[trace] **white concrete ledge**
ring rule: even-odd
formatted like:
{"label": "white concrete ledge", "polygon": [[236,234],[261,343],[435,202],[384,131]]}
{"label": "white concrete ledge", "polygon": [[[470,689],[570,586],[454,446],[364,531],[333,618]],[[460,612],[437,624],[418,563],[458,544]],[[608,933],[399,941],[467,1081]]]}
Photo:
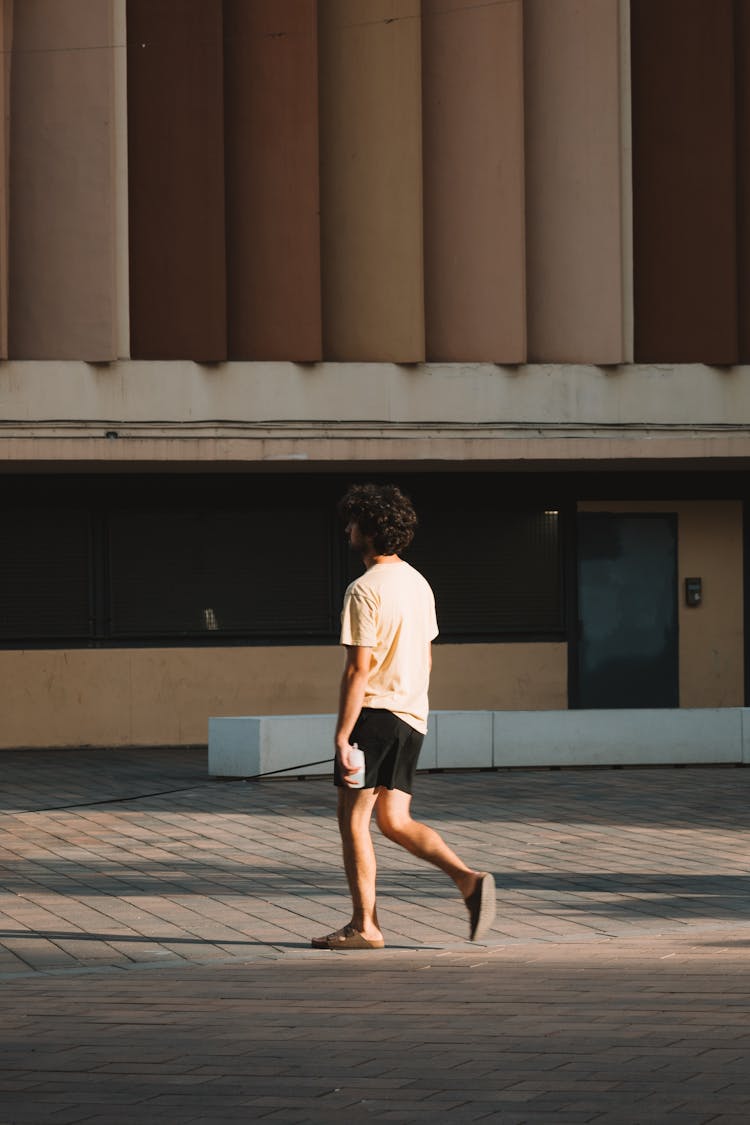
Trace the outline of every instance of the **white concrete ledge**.
{"label": "white concrete ledge", "polygon": [[210,776],[252,777],[282,771],[278,776],[329,774],[332,770],[333,744],[336,715],[253,716],[209,719],[208,758]]}
{"label": "white concrete ledge", "polygon": [[719,709],[657,709],[542,712],[495,712],[493,718],[493,766],[586,766],[743,763],[744,723],[750,737],[750,716],[745,720],[745,708]]}
{"label": "white concrete ledge", "polygon": [[[750,764],[750,709],[739,708],[716,709],[572,711],[433,711],[419,764],[419,769],[698,764]],[[332,749],[335,715],[314,715],[222,717],[209,719],[209,775],[232,777],[327,775],[332,771]]]}

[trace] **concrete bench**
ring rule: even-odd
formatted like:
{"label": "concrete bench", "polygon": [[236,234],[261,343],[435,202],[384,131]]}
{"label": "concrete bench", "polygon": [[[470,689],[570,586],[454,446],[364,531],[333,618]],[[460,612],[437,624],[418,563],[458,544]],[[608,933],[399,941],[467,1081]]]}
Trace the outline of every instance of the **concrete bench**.
{"label": "concrete bench", "polygon": [[[696,764],[750,764],[750,710],[742,708],[582,711],[433,711],[419,763],[419,769]],[[331,774],[335,715],[314,715],[219,717],[209,719],[209,775],[218,777],[299,776]]]}

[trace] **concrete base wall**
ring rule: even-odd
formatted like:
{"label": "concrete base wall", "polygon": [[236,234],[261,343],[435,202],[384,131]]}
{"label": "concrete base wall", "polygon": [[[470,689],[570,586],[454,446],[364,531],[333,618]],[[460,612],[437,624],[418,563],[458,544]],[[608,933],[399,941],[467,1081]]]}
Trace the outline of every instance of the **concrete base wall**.
{"label": "concrete base wall", "polygon": [[[514,712],[467,711],[433,713],[419,764],[420,769],[706,764],[750,764],[750,708],[719,709]],[[213,718],[209,721],[209,775],[214,776],[302,776],[331,773],[335,715],[258,716]]]}
{"label": "concrete base wall", "polygon": [[[343,650],[338,645],[261,647],[76,649],[0,651],[3,721],[0,725],[0,748],[108,746],[204,745],[209,715],[327,713],[334,704],[344,660]],[[435,645],[431,697],[434,708],[507,709],[565,708],[567,701],[567,645],[560,643]]]}

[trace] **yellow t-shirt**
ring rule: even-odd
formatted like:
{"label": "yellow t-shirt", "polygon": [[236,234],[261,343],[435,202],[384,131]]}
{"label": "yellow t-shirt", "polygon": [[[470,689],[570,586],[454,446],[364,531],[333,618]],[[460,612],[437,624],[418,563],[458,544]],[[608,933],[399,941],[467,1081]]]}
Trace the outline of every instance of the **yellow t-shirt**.
{"label": "yellow t-shirt", "polygon": [[430,643],[438,634],[433,592],[424,577],[405,561],[376,563],[346,589],[342,614],[341,644],[373,649],[364,706],[389,710],[423,734],[427,731]]}

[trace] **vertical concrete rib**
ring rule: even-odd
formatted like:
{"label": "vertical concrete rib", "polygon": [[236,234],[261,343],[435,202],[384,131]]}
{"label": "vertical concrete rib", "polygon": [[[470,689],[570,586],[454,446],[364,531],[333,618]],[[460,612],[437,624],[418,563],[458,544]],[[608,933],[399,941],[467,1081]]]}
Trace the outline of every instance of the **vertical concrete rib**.
{"label": "vertical concrete rib", "polygon": [[623,362],[634,363],[634,273],[633,250],[633,177],[632,154],[632,77],[630,0],[619,0],[620,78],[621,223],[621,276],[623,311]]}
{"label": "vertical concrete rib", "polygon": [[225,0],[225,111],[228,308],[229,355],[233,359],[314,361],[322,357],[321,325],[317,50],[317,0]]}
{"label": "vertical concrete rib", "polygon": [[738,361],[743,364],[750,363],[750,4],[745,0],[736,0],[735,9],[736,115],[737,207],[738,334]]}
{"label": "vertical concrete rib", "polygon": [[528,348],[530,360],[614,364],[625,360],[625,301],[623,291],[623,164],[620,68],[620,0],[525,0],[526,163]]}
{"label": "vertical concrete rib", "polygon": [[9,350],[12,358],[110,360],[116,357],[117,300],[115,290],[115,180],[113,171],[115,54],[112,0],[25,0],[14,5],[11,92],[10,230],[9,245]]}
{"label": "vertical concrete rib", "polygon": [[474,0],[422,0],[422,41],[426,351],[429,360],[522,363],[526,355],[524,212],[523,62],[523,7],[521,1],[478,7]]}
{"label": "vertical concrete rib", "polygon": [[131,353],[135,358],[219,361],[227,357],[223,94],[223,25],[221,0],[128,0],[128,91]]}
{"label": "vertical concrete rib", "polygon": [[632,0],[635,311],[635,359],[640,362],[735,363],[738,355],[736,263],[736,185],[734,75],[734,0]]}
{"label": "vertical concrete rib", "polygon": [[129,276],[128,185],[127,81],[127,0],[113,0],[114,85],[114,125],[113,148],[115,205],[115,273],[114,284],[116,296],[116,355],[122,359],[130,356]]}
{"label": "vertical concrete rib", "polygon": [[12,37],[12,0],[0,0],[0,359],[8,357],[8,229],[9,207],[9,142],[10,84]]}
{"label": "vertical concrete rib", "polygon": [[419,362],[425,359],[421,166],[421,37],[419,0],[360,0],[355,6],[348,0],[319,0],[321,175],[321,238],[324,357],[333,360]]}

